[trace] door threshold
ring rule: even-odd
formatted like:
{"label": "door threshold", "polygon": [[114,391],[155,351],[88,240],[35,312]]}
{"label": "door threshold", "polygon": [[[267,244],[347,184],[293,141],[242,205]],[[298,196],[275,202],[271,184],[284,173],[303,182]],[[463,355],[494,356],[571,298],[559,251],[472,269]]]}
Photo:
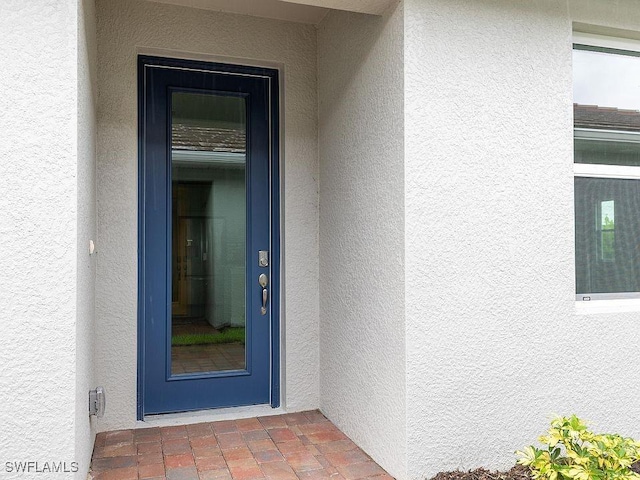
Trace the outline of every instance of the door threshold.
{"label": "door threshold", "polygon": [[235,420],[256,417],[275,415],[279,415],[287,413],[282,407],[274,408],[267,404],[263,405],[259,405],[214,409],[176,413],[149,415],[145,416],[144,420],[136,422],[135,428],[139,428],[160,427],[191,424],[227,420]]}

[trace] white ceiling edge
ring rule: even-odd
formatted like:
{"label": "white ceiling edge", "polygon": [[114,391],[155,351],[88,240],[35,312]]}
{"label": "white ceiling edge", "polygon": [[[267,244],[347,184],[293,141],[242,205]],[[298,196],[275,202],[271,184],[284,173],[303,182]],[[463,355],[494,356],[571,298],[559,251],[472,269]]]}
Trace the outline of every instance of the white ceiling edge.
{"label": "white ceiling edge", "polygon": [[277,0],[148,0],[157,3],[171,4],[207,10],[255,16],[279,20],[318,25],[327,14],[328,9],[324,7],[294,2],[289,2]]}
{"label": "white ceiling edge", "polygon": [[393,0],[281,0],[282,2],[333,9],[349,11],[377,15],[382,15],[393,2]]}

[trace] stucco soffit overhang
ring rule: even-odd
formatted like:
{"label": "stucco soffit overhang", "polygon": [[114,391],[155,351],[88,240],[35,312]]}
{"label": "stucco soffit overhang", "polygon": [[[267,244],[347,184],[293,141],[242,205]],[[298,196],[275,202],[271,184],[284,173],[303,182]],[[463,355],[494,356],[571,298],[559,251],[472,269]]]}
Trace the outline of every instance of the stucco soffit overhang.
{"label": "stucco soffit overhang", "polygon": [[362,13],[378,15],[382,15],[394,0],[279,0],[284,2],[333,9],[357,12]]}
{"label": "stucco soffit overhang", "polygon": [[209,10],[268,18],[311,24],[319,24],[330,9],[349,11],[367,14],[382,15],[387,8],[398,0],[149,0],[158,3],[171,4]]}
{"label": "stucco soffit overhang", "polygon": [[281,20],[310,24],[319,24],[325,16],[329,9],[309,5],[292,3],[276,0],[148,0],[153,2],[183,6],[207,10]]}

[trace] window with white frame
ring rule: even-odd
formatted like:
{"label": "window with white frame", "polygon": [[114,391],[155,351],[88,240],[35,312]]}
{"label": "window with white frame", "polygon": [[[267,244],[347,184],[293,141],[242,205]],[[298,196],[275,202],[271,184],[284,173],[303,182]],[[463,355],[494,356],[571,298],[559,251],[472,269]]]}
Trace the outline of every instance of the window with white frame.
{"label": "window with white frame", "polygon": [[581,301],[608,298],[640,297],[640,48],[621,48],[620,43],[601,41],[588,42],[575,39],[573,55],[574,90],[574,138],[576,269],[576,298]]}

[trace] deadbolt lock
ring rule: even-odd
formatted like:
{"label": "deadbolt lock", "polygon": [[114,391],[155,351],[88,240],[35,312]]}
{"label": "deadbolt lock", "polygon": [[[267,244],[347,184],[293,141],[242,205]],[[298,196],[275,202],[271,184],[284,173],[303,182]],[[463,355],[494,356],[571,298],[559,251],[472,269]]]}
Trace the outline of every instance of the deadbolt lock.
{"label": "deadbolt lock", "polygon": [[259,267],[268,267],[269,265],[269,252],[266,250],[260,250],[259,253]]}

